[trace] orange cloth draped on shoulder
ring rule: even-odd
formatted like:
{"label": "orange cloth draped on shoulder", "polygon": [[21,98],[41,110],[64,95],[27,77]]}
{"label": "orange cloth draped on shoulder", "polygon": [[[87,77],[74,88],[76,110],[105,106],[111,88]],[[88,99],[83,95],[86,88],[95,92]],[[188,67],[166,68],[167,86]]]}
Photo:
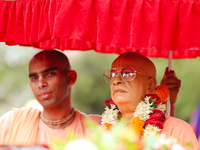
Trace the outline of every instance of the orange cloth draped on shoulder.
{"label": "orange cloth draped on shoulder", "polygon": [[34,108],[28,107],[24,107],[20,109],[13,109],[1,117],[0,118],[0,145],[27,145],[42,144],[49,145],[52,141],[55,138],[59,138],[66,139],[67,135],[67,134],[72,133],[70,132],[75,133],[75,134],[77,138],[81,137],[85,137],[86,131],[84,124],[84,119],[86,118],[90,118],[94,121],[98,123],[100,122],[101,118],[101,116],[97,115],[86,115],[77,110],[74,111],[76,111],[76,115],[74,120],[73,123],[64,129],[53,129],[44,124],[40,118],[40,110]]}
{"label": "orange cloth draped on shoulder", "polygon": [[192,148],[186,147],[184,147],[188,150],[198,150],[200,149],[198,143],[197,139],[193,131],[191,126],[186,122],[177,118],[172,117],[170,116],[166,116],[166,120],[165,120],[162,132],[163,133],[167,136],[165,137],[175,136],[173,137],[178,137],[179,141],[180,144],[183,145],[189,142],[194,146]]}

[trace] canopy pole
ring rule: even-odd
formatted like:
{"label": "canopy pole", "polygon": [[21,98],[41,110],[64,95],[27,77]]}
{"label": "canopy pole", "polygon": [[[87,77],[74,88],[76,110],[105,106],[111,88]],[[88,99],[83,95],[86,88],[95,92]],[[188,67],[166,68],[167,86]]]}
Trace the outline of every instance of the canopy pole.
{"label": "canopy pole", "polygon": [[172,51],[169,51],[168,62],[168,70],[169,72],[172,68]]}
{"label": "canopy pole", "polygon": [[[169,72],[172,68],[172,51],[169,51],[168,62],[168,70]],[[166,113],[169,117],[170,115],[170,110],[171,106],[170,99],[170,94],[167,100],[167,104]]]}

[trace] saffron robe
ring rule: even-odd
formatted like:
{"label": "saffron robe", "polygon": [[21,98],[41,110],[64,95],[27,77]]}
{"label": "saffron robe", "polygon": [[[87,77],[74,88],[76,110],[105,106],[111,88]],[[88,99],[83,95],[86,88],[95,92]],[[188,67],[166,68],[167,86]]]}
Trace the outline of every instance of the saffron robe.
{"label": "saffron robe", "polygon": [[[186,143],[190,142],[193,146],[191,149],[191,150],[199,150],[199,147],[197,139],[192,129],[191,125],[190,125],[186,122],[180,119],[174,117],[168,116],[166,116],[166,119],[163,125],[163,128],[161,133],[164,133],[166,136],[167,137],[173,136],[178,138],[179,139],[179,143],[182,145],[186,144]],[[190,149],[190,148],[185,147],[188,149],[186,150],[190,150]]]}
{"label": "saffron robe", "polygon": [[[10,111],[0,118],[0,145],[12,144],[23,145],[27,145],[42,144],[49,145],[54,138],[60,138],[64,139],[71,131],[78,137],[84,137],[86,132],[85,129],[83,120],[86,118],[90,118],[99,123],[102,117],[98,115],[86,115],[77,110],[76,110],[76,116],[72,124],[64,129],[54,129],[50,128],[44,124],[41,120],[39,116],[40,110],[32,108],[27,108],[25,107],[20,109],[14,109]],[[194,146],[191,150],[199,150],[197,139],[190,125],[184,121],[174,117],[166,116],[166,119],[164,123],[162,132],[168,137],[173,136],[178,137],[180,141],[180,145],[189,142]]]}
{"label": "saffron robe", "polygon": [[57,138],[66,139],[67,135],[71,132],[75,134],[77,138],[82,137],[84,137],[86,133],[85,128],[84,119],[86,118],[90,118],[96,122],[97,123],[99,123],[101,119],[101,116],[97,115],[86,115],[77,110],[74,111],[76,111],[76,115],[74,121],[68,126],[64,129],[53,129],[44,124],[42,120],[40,118],[40,113],[41,111],[37,109],[29,107],[23,107],[20,109],[13,109],[1,117],[0,118],[0,145],[31,145],[40,144],[49,145],[52,141],[53,140]]}

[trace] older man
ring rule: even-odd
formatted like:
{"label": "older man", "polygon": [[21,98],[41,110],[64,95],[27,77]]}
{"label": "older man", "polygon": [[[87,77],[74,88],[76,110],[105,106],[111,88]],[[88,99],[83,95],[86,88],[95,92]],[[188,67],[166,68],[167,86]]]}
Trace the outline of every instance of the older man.
{"label": "older man", "polygon": [[[137,53],[130,52],[122,54],[113,61],[110,71],[109,69],[104,73],[105,77],[110,83],[111,96],[113,100],[118,107],[122,115],[122,118],[128,120],[127,124],[132,124],[133,114],[135,112],[136,108],[141,101],[146,95],[155,90],[157,85],[156,76],[156,69],[153,63],[147,58]],[[197,140],[191,127],[188,123],[173,117],[167,116],[163,126],[161,133],[165,133],[167,137],[171,136],[175,136],[179,137],[182,144],[184,143],[191,142],[194,147],[191,149],[195,150],[199,149]],[[176,93],[173,98],[176,99]]]}
{"label": "older man", "polygon": [[98,123],[100,122],[101,117],[97,115],[88,115],[88,116],[73,108],[71,104],[71,89],[72,85],[76,82],[77,75],[75,71],[71,69],[70,64],[67,57],[62,53],[55,50],[44,50],[35,55],[31,60],[29,64],[29,70],[30,86],[34,95],[37,100],[43,107],[43,111],[37,110],[39,109],[29,108],[13,109],[0,118],[0,145],[11,144],[17,145],[50,144],[54,138],[58,138],[65,139],[70,132],[74,133],[78,137],[83,137],[85,134],[85,128],[83,120],[87,117],[92,119]]}

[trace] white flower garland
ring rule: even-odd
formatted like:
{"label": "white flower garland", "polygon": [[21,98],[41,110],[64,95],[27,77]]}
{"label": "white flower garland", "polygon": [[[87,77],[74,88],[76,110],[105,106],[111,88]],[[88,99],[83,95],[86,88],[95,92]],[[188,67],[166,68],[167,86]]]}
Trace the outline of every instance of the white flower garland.
{"label": "white flower garland", "polygon": [[114,104],[110,104],[111,107],[110,110],[108,106],[106,106],[104,113],[102,115],[102,119],[100,120],[103,122],[101,122],[103,126],[105,123],[113,124],[111,125],[116,125],[116,124],[118,121],[118,116],[119,110],[118,110],[116,105]]}
{"label": "white flower garland", "polygon": [[[151,100],[151,96],[146,96],[137,106],[135,111],[133,114],[133,118],[135,118],[137,117],[141,120],[147,121],[150,117],[150,113],[151,115],[153,112],[153,110],[159,110],[163,112],[164,113],[166,109],[166,104],[161,102],[157,105],[155,100]],[[114,103],[113,105],[113,101],[111,99],[112,103],[111,102],[108,107],[107,105],[103,114],[102,113],[101,125],[116,125],[118,121],[119,116],[118,118],[119,111],[116,105]],[[143,130],[142,137],[142,138],[146,138],[152,136],[156,136],[158,137],[160,135],[161,129],[155,125],[147,124]],[[110,126],[106,127],[109,129]]]}

